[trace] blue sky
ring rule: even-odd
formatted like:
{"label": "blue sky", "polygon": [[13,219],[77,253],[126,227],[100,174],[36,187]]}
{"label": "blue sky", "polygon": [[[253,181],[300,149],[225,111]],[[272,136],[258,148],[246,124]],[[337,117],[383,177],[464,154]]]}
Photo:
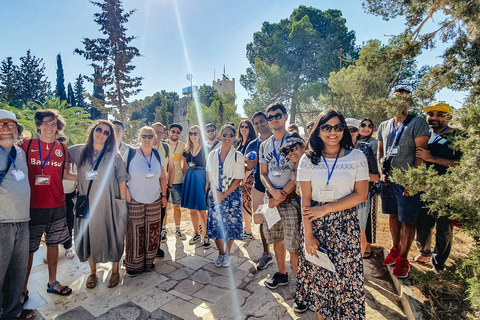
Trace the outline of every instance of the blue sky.
{"label": "blue sky", "polygon": [[[366,14],[361,6],[362,0],[324,1],[310,1],[278,0],[274,1],[252,0],[231,1],[225,0],[144,0],[140,1],[126,0],[122,3],[126,10],[137,9],[126,26],[129,34],[138,38],[131,43],[139,49],[142,56],[132,61],[137,67],[133,75],[144,77],[141,93],[134,98],[140,99],[161,90],[175,91],[181,94],[181,89],[190,85],[185,74],[193,73],[193,85],[212,84],[213,78],[220,78],[224,67],[230,78],[235,78],[238,112],[243,115],[243,100],[249,96],[238,81],[249,65],[246,57],[246,45],[252,41],[254,32],[259,31],[264,21],[277,22],[287,17],[300,5],[312,6],[321,10],[340,9],[347,22],[347,27],[356,32],[356,45],[374,38],[386,43],[391,35],[399,34],[404,27],[402,18],[385,22],[379,17]],[[72,82],[80,74],[92,74],[91,66],[84,58],[73,53],[75,48],[83,48],[81,42],[84,37],[94,38],[100,36],[98,25],[93,22],[93,14],[99,9],[86,0],[0,0],[2,15],[0,22],[0,61],[10,56],[19,64],[18,58],[24,55],[29,48],[36,57],[44,58],[46,73],[54,89],[55,83],[56,55],[61,52],[66,82]],[[441,62],[440,56],[445,47],[440,45],[435,51],[424,52],[418,59],[419,65],[426,64],[432,65]],[[444,90],[437,96],[438,100],[446,101],[457,107],[461,105],[463,94]],[[92,84],[86,83],[87,91],[92,92]]]}

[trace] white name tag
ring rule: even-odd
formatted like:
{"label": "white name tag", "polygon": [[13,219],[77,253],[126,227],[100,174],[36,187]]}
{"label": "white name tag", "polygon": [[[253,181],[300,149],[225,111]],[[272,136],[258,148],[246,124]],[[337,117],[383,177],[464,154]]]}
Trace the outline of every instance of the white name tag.
{"label": "white name tag", "polygon": [[195,168],[195,163],[194,162],[190,162],[189,164],[188,162],[189,167],[191,168]]}
{"label": "white name tag", "polygon": [[389,153],[393,156],[398,156],[399,154],[399,148],[397,145],[396,147],[392,147],[391,149],[391,153]]}
{"label": "white name tag", "polygon": [[153,179],[154,178],[154,174],[152,173],[147,173],[145,177],[147,178],[145,179]]}
{"label": "white name tag", "polygon": [[50,185],[50,175],[37,175],[35,181],[35,185]]}
{"label": "white name tag", "polygon": [[319,194],[320,202],[327,202],[335,200],[334,190],[322,190],[318,192],[320,193]]}
{"label": "white name tag", "polygon": [[275,177],[280,177],[281,176],[281,172],[277,171],[272,171],[272,176]]}
{"label": "white name tag", "polygon": [[25,174],[19,169],[15,170],[12,170],[12,173],[16,181],[20,181],[24,179],[25,179]]}
{"label": "white name tag", "polygon": [[98,180],[99,178],[98,173],[95,169],[94,171],[86,171],[86,179],[87,181],[94,180]]}

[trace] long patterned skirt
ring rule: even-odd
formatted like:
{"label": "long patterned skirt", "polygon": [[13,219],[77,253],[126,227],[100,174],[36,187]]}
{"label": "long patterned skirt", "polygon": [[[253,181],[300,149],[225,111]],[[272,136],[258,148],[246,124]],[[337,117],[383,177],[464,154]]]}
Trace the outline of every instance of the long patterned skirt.
{"label": "long patterned skirt", "polygon": [[299,253],[299,264],[297,278],[297,285],[295,297],[296,302],[302,303],[316,311],[325,319],[365,319],[365,304],[363,262],[360,246],[360,231],[356,208],[330,213],[312,222],[313,234],[320,242],[320,246],[327,250],[327,254],[335,266],[336,272],[332,272],[311,263],[305,259],[304,248],[304,234],[303,221],[301,228],[301,249]]}
{"label": "long patterned skirt", "polygon": [[142,272],[151,270],[159,245],[161,214],[161,197],[154,202],[149,204],[140,203],[134,200],[127,204],[128,208],[128,219],[126,237],[126,247],[125,264],[127,272],[131,271],[136,272]]}
{"label": "long patterned skirt", "polygon": [[254,182],[254,174],[250,174],[246,181],[246,183],[242,184],[243,205],[244,210],[251,216],[252,214],[252,197],[251,192]]}

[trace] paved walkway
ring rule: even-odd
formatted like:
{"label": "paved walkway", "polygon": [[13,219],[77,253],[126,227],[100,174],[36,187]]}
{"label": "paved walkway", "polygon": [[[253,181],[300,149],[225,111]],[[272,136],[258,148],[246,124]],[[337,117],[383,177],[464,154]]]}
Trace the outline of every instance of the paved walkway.
{"label": "paved walkway", "polygon": [[[121,284],[113,289],[107,288],[110,271],[110,264],[100,264],[98,270],[99,281],[95,289],[86,289],[85,284],[89,271],[88,263],[80,263],[78,259],[68,260],[63,256],[63,248],[60,249],[61,256],[59,260],[57,279],[63,284],[69,285],[73,290],[72,296],[64,297],[46,293],[46,286],[48,279],[47,268],[43,261],[46,250],[44,243],[36,254],[29,284],[30,298],[25,307],[37,309],[37,319],[123,319],[127,320],[146,319],[269,319],[316,319],[315,314],[309,310],[303,314],[295,314],[292,309],[295,281],[292,277],[290,284],[271,291],[264,286],[264,281],[277,271],[276,262],[258,273],[254,264],[261,256],[262,249],[257,228],[252,240],[236,241],[232,249],[232,265],[228,268],[215,268],[214,262],[219,254],[213,242],[210,249],[204,250],[202,246],[189,245],[188,240],[180,241],[171,233],[162,248],[166,251],[166,258],[156,260],[156,270],[133,278],[126,277],[124,268],[121,269]],[[375,268],[373,262],[365,260],[366,279],[367,319],[405,319],[393,286],[385,280],[382,271]],[[182,229],[191,230],[189,223],[182,222]],[[287,262],[290,277],[294,273]],[[173,232],[174,226],[169,224],[169,230]]]}

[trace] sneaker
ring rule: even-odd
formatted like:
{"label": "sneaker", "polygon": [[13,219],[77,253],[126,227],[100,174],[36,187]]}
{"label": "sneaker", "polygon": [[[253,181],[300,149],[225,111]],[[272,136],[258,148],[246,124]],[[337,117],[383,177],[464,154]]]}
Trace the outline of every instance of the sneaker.
{"label": "sneaker", "polygon": [[383,265],[387,266],[388,265],[394,265],[398,256],[399,256],[399,251],[397,248],[393,247],[392,247],[389,253],[385,259],[384,258]]}
{"label": "sneaker", "polygon": [[231,258],[230,256],[226,254],[226,255],[223,256],[223,264],[222,264],[224,268],[229,267],[231,264]]}
{"label": "sneaker", "polygon": [[165,255],[164,251],[159,247],[157,251],[156,257],[163,258]]}
{"label": "sneaker", "polygon": [[185,234],[181,232],[182,231],[178,229],[175,231],[175,235],[178,239],[182,240],[186,240],[186,236]]}
{"label": "sneaker", "polygon": [[135,271],[126,271],[127,276],[130,277],[135,277],[141,274],[141,272]]}
{"label": "sneaker", "polygon": [[408,260],[404,258],[399,256],[396,260],[395,263],[395,267],[393,271],[393,275],[398,278],[402,279],[407,278],[409,273],[410,267]]}
{"label": "sneaker", "polygon": [[161,234],[161,243],[165,243],[167,240],[167,231],[166,229],[162,229]]}
{"label": "sneaker", "polygon": [[308,310],[307,306],[303,304],[299,303],[294,303],[292,307],[293,310],[298,313],[302,313]]}
{"label": "sneaker", "polygon": [[201,236],[199,234],[195,234],[189,241],[189,244],[192,245],[201,240]]}
{"label": "sneaker", "polygon": [[73,259],[75,256],[75,254],[71,248],[70,249],[66,249],[65,252],[65,257],[69,260]]}
{"label": "sneaker", "polygon": [[203,245],[204,249],[206,249],[210,248],[211,245],[208,237],[205,237],[203,240]]}
{"label": "sneaker", "polygon": [[224,255],[220,255],[220,253],[215,263],[215,266],[218,267],[222,267],[223,265]]}
{"label": "sneaker", "polygon": [[251,239],[253,237],[253,233],[247,233],[244,229],[243,235],[243,239]]}
{"label": "sneaker", "polygon": [[148,268],[146,268],[146,272],[150,272],[155,270],[156,268],[155,264],[153,264]]}
{"label": "sneaker", "polygon": [[262,270],[266,268],[269,264],[273,263],[273,259],[271,255],[269,255],[265,252],[263,252],[263,254],[259,261],[257,265],[257,270]]}
{"label": "sneaker", "polygon": [[265,286],[269,288],[270,289],[274,289],[278,287],[280,285],[287,285],[288,283],[288,274],[281,274],[280,272],[276,272],[273,276],[273,277],[265,281]]}

